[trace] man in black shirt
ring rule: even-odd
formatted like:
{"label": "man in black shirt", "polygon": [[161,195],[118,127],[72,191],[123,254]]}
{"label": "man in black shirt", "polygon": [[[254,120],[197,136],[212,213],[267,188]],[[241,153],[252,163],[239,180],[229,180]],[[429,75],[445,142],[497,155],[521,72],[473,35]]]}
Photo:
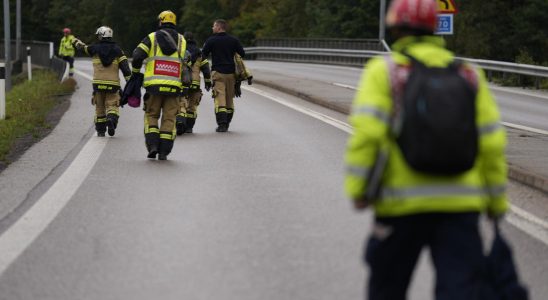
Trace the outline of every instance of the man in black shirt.
{"label": "man in black shirt", "polygon": [[203,55],[206,59],[211,53],[212,59],[212,71],[213,89],[212,93],[215,101],[215,107],[216,119],[218,126],[216,132],[226,132],[232,119],[234,112],[234,105],[235,87],[238,83],[236,81],[234,56],[237,52],[243,58],[245,53],[240,41],[236,38],[226,33],[228,25],[225,20],[219,19],[214,22],[212,30],[214,34],[206,40],[202,50]]}

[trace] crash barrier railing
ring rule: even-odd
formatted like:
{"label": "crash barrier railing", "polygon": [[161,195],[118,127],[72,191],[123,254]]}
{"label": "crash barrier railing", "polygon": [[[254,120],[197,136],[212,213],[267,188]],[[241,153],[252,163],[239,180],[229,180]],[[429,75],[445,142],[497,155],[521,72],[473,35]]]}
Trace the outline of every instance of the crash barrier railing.
{"label": "crash barrier railing", "polygon": [[64,60],[56,56],[55,56],[51,58],[49,68],[57,74],[59,81],[62,81],[66,76],[69,67],[68,63]]}
{"label": "crash barrier railing", "polygon": [[[52,56],[53,57],[53,42],[31,41],[27,41],[25,40],[21,41],[21,46],[19,56],[20,61],[16,61],[16,45],[14,39],[11,42],[11,56],[13,68],[12,69],[12,75],[18,74],[23,71],[22,68],[22,62],[26,61],[27,55],[27,47],[30,47],[32,60],[33,65],[37,65],[43,67],[50,67],[51,61]],[[4,60],[5,55],[4,43],[3,39],[0,43],[0,57]]]}
{"label": "crash barrier railing", "polygon": [[[245,48],[246,55],[252,59],[296,62],[345,65],[350,66],[362,67],[368,59],[378,55],[386,54],[387,52],[383,51],[361,50],[339,49],[307,48],[283,47],[271,47],[259,46]],[[464,58],[459,58],[478,65],[487,71],[487,76],[491,81],[494,72],[499,72],[505,74],[513,74],[530,76],[535,78],[535,85],[538,90],[541,78],[548,78],[548,67],[487,60]]]}
{"label": "crash barrier railing", "polygon": [[296,48],[311,48],[334,49],[365,50],[382,51],[385,49],[384,48],[381,42],[377,39],[346,39],[324,38],[262,38],[256,40],[255,45],[258,47],[273,47]]}

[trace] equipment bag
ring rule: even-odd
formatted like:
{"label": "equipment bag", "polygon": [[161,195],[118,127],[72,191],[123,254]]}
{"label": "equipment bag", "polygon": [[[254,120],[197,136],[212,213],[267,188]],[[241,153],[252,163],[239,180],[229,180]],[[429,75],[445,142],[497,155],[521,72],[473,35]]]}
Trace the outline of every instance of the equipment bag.
{"label": "equipment bag", "polygon": [[[404,53],[411,61],[410,67],[396,65],[391,59],[391,77],[394,99],[395,115],[391,125],[393,133],[405,159],[412,168],[421,172],[437,175],[456,175],[471,169],[474,165],[478,150],[478,131],[476,123],[476,93],[475,82],[471,82],[465,75],[472,72],[456,60],[446,67],[428,67],[416,59]],[[398,71],[406,68],[404,76],[398,76]]]}

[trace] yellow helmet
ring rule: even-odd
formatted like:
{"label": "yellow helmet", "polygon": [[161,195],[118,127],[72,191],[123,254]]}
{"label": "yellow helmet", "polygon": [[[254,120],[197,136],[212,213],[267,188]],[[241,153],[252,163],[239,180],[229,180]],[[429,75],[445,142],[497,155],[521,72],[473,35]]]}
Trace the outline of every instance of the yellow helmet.
{"label": "yellow helmet", "polygon": [[174,25],[176,25],[176,16],[172,11],[168,10],[164,11],[162,11],[158,16],[160,23],[171,23]]}

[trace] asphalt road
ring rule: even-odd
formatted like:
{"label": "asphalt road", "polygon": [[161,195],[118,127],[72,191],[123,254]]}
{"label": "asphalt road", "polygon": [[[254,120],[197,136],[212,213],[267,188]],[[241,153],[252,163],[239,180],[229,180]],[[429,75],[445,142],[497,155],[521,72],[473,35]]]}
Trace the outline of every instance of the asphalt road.
{"label": "asphalt road", "polygon": [[[78,74],[79,89],[72,100],[74,105],[64,118],[73,122],[62,122],[53,134],[77,132],[71,139],[79,141],[70,148],[60,142],[56,150],[68,152],[65,159],[28,194],[26,201],[3,225],[0,237],[0,299],[362,299],[366,273],[361,263],[362,246],[370,227],[371,213],[354,213],[342,192],[343,172],[343,154],[348,134],[344,129],[345,116],[259,86],[255,93],[244,89],[244,96],[237,100],[235,118],[228,134],[216,134],[211,97],[206,93],[203,98],[194,134],[179,137],[167,162],[147,160],[142,131],[143,110],[127,107],[123,109],[116,137],[99,138],[93,135],[91,124],[93,109],[88,103],[92,87],[88,79]],[[523,279],[531,286],[534,299],[547,299],[546,273],[548,266],[547,244],[506,224],[504,229],[513,244]],[[431,299],[432,272],[425,255],[414,278],[410,299]],[[1,195],[8,195],[9,178],[0,177]],[[76,68],[91,75],[89,63],[79,61]],[[51,146],[47,151],[55,153],[56,146],[50,144],[37,147]],[[17,179],[25,181],[23,168]],[[22,166],[15,163],[12,173]],[[23,161],[38,159],[24,156]]]}

